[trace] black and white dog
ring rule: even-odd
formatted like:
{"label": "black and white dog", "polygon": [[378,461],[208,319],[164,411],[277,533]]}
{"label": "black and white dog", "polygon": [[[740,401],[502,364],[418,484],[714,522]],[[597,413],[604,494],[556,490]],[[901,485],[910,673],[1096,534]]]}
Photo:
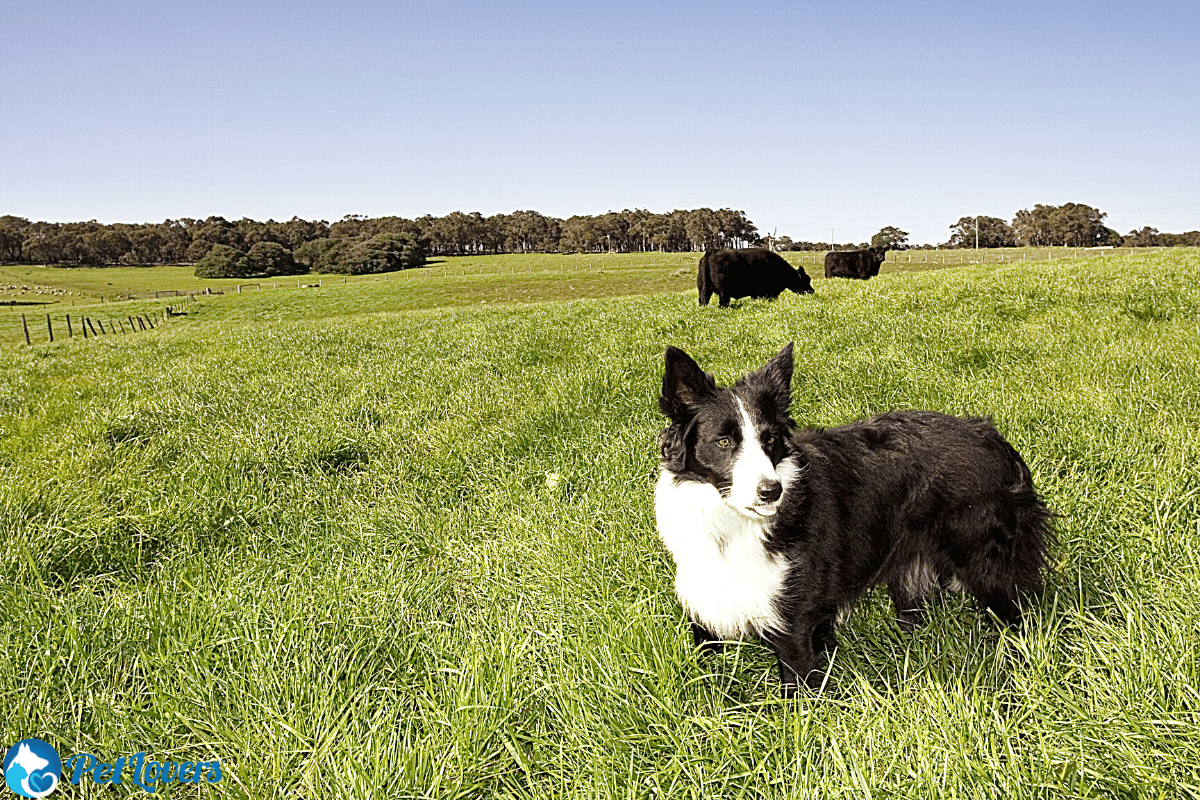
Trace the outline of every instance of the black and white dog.
{"label": "black and white dog", "polygon": [[775,649],[785,698],[802,683],[818,689],[823,683],[824,650],[833,647],[835,623],[853,601],[873,586],[886,582],[901,627],[909,631],[922,621],[925,600],[940,587],[963,589],[1008,625],[1020,624],[1019,595],[1040,590],[1051,535],[1048,510],[1039,499],[1024,460],[986,419],[961,419],[930,411],[895,411],[837,428],[798,431],[789,413],[794,348],[789,343],[770,363],[723,389],[683,350],[668,347],[660,408],[671,420],[660,436],[662,460],[656,491],[657,530],[676,562],[675,591],[689,618],[697,645],[714,646],[721,640],[756,634]]}

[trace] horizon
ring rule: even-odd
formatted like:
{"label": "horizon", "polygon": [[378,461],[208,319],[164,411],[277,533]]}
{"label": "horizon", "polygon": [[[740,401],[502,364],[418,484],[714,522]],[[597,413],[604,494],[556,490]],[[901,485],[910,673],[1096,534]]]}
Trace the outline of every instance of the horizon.
{"label": "horizon", "polygon": [[8,10],[11,37],[0,59],[0,87],[15,113],[0,124],[10,156],[0,168],[0,212],[44,222],[147,223],[176,218],[325,219],[481,212],[485,216],[527,209],[558,218],[631,209],[737,208],[766,233],[807,241],[863,242],[886,225],[906,230],[912,243],[939,244],[961,216],[1011,217],[1034,204],[1085,203],[1107,214],[1104,224],[1123,235],[1146,226],[1174,234],[1200,228],[1199,100],[1194,93],[1190,35],[1200,21],[1200,7],[1162,1],[1131,10],[1118,4],[1015,3],[1000,10],[983,3],[749,4],[732,14],[716,3],[560,7],[534,2],[441,6],[195,3],[167,8],[132,1],[96,6],[64,2]]}
{"label": "horizon", "polygon": [[[55,224],[60,225],[83,224],[149,226],[185,221],[203,224],[207,219],[220,218],[234,224],[246,219],[253,223],[284,224],[297,217],[278,220],[271,218],[264,219],[242,218],[233,219],[219,215],[210,215],[206,217],[187,217],[169,218],[159,221],[128,222],[123,220],[111,222],[92,219],[86,220],[35,220],[9,214],[0,214],[0,220],[6,216],[21,218],[32,224]],[[768,241],[786,238],[793,244],[829,244],[836,248],[842,248],[853,245],[865,247],[869,246],[871,237],[859,242],[852,240],[833,242],[800,239],[791,236],[786,231],[777,233],[758,230],[759,243],[748,245],[752,247],[771,247]],[[933,247],[942,248],[950,245],[951,236],[947,236],[947,240],[940,242],[917,241],[910,238],[900,247],[889,246],[889,249],[917,249]],[[698,209],[675,209],[664,212],[658,212],[651,209],[626,209],[605,212],[601,214],[588,214],[574,215],[586,218],[596,218],[609,213],[622,213],[639,210],[662,216],[678,212],[687,213]],[[354,218],[369,220],[374,219],[399,218],[395,215],[384,215],[378,218],[350,215],[346,215],[342,218],[334,220],[321,219],[301,220],[305,222],[318,223],[330,226]],[[1069,245],[1032,245],[1013,244],[998,246],[1003,249],[1029,247],[1039,248]],[[483,215],[485,220],[495,216],[506,216],[525,211],[539,212],[533,209],[515,209],[510,212],[499,212],[495,215]],[[1158,234],[1173,235],[1198,232],[1194,229],[1189,231],[1167,231],[1157,230]],[[1101,249],[1123,246],[1110,244],[1108,245],[1089,246],[1085,249]],[[1139,231],[1128,231],[1124,234],[1117,234],[1125,238]],[[542,216],[562,222],[569,218]],[[411,221],[419,220],[427,215],[421,215],[414,218],[402,218]],[[997,246],[988,245],[979,249],[995,249]],[[472,214],[477,212],[463,212],[457,210],[449,213],[463,213]],[[1011,225],[1016,221],[1004,219],[1004,222]],[[747,215],[746,219],[753,225],[755,221]],[[1151,245],[1135,244],[1134,247],[1146,247]],[[1155,246],[1186,246],[1176,244]]]}

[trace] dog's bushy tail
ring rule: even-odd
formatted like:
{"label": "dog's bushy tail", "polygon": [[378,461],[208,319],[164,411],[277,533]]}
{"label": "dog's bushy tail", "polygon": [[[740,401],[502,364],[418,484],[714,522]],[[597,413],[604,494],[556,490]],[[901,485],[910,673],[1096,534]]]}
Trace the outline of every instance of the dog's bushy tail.
{"label": "dog's bushy tail", "polygon": [[1005,440],[1006,446],[1017,469],[1016,479],[1009,488],[1011,506],[1015,518],[1012,547],[1012,565],[1014,582],[1021,592],[1040,596],[1044,577],[1053,571],[1054,565],[1051,554],[1056,542],[1053,520],[1057,517],[1044,503],[1035,488],[1029,468],[1015,448]]}

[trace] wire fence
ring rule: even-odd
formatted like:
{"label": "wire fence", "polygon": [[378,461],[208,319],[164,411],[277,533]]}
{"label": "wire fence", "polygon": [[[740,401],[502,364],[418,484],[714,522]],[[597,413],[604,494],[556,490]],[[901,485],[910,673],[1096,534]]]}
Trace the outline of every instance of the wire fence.
{"label": "wire fence", "polygon": [[[1142,253],[1158,252],[1170,248],[1154,247],[1107,247],[1085,248],[1061,247],[1038,247],[1040,248],[936,249],[891,250],[887,252],[883,266],[897,266],[902,268],[908,265],[945,266],[976,264],[997,264],[1115,256]],[[823,266],[825,257],[831,251],[785,251],[781,253],[788,261],[805,266]]]}
{"label": "wire fence", "polygon": [[[161,299],[165,297],[180,297],[193,298],[197,296],[209,296],[230,294],[281,288],[281,282],[276,281],[268,282],[264,282],[229,285],[222,285],[192,289],[173,289],[123,293],[111,295],[97,295],[101,303],[153,299]],[[282,288],[303,288],[321,285],[321,278],[307,281],[297,281],[293,287],[291,282],[282,282]]]}
{"label": "wire fence", "polygon": [[181,295],[181,303],[149,312],[119,316],[106,315],[94,316],[66,313],[59,315],[48,313],[30,318],[25,312],[20,315],[21,332],[25,345],[47,343],[80,337],[85,339],[111,335],[119,335],[145,332],[156,328],[174,317],[187,315],[186,309],[193,301],[193,295]]}

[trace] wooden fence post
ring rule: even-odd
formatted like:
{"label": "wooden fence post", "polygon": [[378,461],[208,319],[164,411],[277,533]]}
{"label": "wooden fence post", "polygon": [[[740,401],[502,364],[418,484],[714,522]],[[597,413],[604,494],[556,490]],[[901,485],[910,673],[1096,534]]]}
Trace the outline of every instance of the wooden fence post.
{"label": "wooden fence post", "polygon": [[136,328],[133,321],[133,317],[129,315],[128,319],[130,323],[130,328],[131,332],[136,332]]}
{"label": "wooden fence post", "polygon": [[68,330],[68,337],[71,338],[73,337],[73,332],[69,313],[66,316],[66,322]]}
{"label": "wooden fence post", "polygon": [[46,320],[48,332],[49,340],[52,343],[54,340],[53,332],[51,322],[51,318],[50,314],[46,314]]}
{"label": "wooden fence post", "polygon": [[101,334],[106,334],[102,321],[98,320],[98,326],[99,324]]}
{"label": "wooden fence post", "polygon": [[80,322],[81,330],[85,339],[88,338],[87,321],[87,317],[81,317]]}
{"label": "wooden fence post", "polygon": [[26,318],[24,312],[21,316],[24,335],[24,337],[28,346],[30,343],[30,339],[26,321]]}
{"label": "wooden fence post", "polygon": [[90,318],[86,318],[87,324],[91,331],[93,336],[97,336],[96,331],[92,321]]}

